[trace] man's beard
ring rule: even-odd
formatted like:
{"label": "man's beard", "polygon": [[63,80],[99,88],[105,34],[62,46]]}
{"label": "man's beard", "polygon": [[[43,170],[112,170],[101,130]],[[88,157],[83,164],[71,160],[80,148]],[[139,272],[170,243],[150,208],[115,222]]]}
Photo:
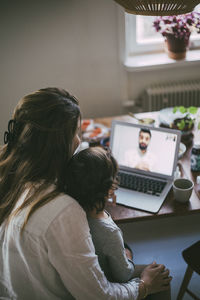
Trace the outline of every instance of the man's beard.
{"label": "man's beard", "polygon": [[139,146],[140,150],[146,150],[148,146],[147,144],[139,143]]}

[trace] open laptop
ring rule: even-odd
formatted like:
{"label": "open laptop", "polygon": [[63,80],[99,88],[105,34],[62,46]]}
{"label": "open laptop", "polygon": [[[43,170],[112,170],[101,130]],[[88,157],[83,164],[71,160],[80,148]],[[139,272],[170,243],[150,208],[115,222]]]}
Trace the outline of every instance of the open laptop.
{"label": "open laptop", "polygon": [[141,125],[118,121],[112,121],[110,146],[112,153],[118,162],[119,166],[119,187],[116,192],[117,198],[117,203],[130,207],[154,213],[158,212],[168,193],[171,188],[177,163],[180,140],[180,131],[166,128],[160,128]]}

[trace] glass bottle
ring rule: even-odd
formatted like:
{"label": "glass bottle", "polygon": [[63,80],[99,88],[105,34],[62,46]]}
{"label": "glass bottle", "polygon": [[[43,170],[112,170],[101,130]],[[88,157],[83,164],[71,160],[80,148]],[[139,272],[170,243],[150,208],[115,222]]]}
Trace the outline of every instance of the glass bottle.
{"label": "glass bottle", "polygon": [[197,176],[196,180],[197,188],[196,186],[197,195],[198,193],[200,197],[200,176]]}

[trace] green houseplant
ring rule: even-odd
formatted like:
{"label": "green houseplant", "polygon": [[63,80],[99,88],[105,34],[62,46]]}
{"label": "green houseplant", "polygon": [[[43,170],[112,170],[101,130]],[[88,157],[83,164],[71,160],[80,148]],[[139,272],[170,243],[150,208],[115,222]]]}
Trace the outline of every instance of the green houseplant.
{"label": "green houseplant", "polygon": [[[179,117],[175,119],[174,120],[172,124],[170,126],[171,128],[181,130],[181,140],[184,144],[189,145],[191,144],[193,139],[193,135],[192,131],[195,125],[198,130],[200,130],[200,122],[198,114],[197,116],[198,108],[193,106],[188,107],[180,106],[175,106],[173,109],[173,113],[179,112]],[[181,116],[182,114],[182,118]]]}
{"label": "green houseplant", "polygon": [[[185,131],[192,130],[194,126],[196,118],[191,116],[194,115],[197,113],[198,108],[193,106],[191,106],[187,108],[183,106],[175,106],[173,109],[173,113],[175,113],[178,111],[183,115],[182,119],[181,117],[174,120],[174,121],[171,125],[171,127],[175,127],[180,130]],[[200,126],[200,124],[197,125]]]}

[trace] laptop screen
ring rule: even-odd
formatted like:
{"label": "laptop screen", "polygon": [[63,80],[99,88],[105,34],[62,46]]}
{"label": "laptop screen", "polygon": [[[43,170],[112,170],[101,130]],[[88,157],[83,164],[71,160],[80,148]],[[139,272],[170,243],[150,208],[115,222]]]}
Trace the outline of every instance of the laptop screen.
{"label": "laptop screen", "polygon": [[118,123],[116,122],[112,128],[112,141],[111,146],[113,155],[117,159],[119,166],[125,167],[132,168],[150,173],[157,173],[168,176],[172,176],[174,171],[174,160],[176,155],[177,141],[178,138],[176,130],[174,134],[172,129],[169,133],[166,129],[159,129],[157,128],[144,126],[144,127],[127,123]]}

